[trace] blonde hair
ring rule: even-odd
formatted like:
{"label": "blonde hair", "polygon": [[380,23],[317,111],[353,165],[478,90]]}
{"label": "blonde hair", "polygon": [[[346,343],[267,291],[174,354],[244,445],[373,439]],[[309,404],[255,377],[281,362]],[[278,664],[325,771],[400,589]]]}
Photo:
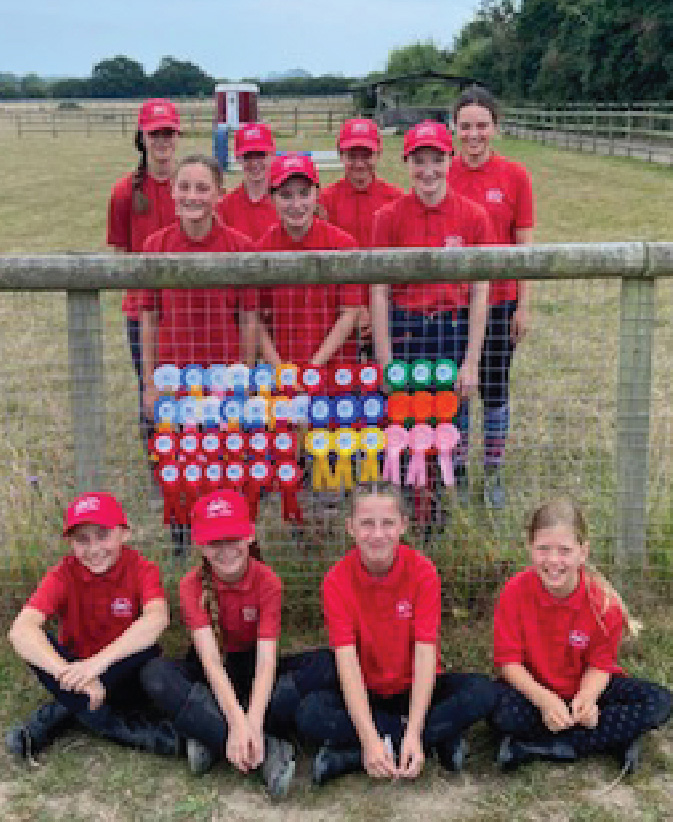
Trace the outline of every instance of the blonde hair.
{"label": "blonde hair", "polygon": [[[542,529],[558,526],[566,526],[571,528],[578,543],[583,544],[587,542],[588,532],[586,521],[577,503],[569,497],[558,497],[541,505],[534,511],[526,528],[528,543],[532,544],[537,533]],[[585,565],[585,584],[591,607],[602,630],[606,632],[603,617],[609,607],[616,604],[621,610],[628,636],[636,638],[642,628],[642,623],[633,617],[621,596],[603,574],[587,561]]]}
{"label": "blonde hair", "polygon": [[359,483],[354,487],[351,497],[350,516],[354,516],[357,505],[360,500],[370,496],[386,496],[394,499],[399,512],[402,517],[406,517],[406,505],[400,487],[391,482],[379,480],[374,481]]}

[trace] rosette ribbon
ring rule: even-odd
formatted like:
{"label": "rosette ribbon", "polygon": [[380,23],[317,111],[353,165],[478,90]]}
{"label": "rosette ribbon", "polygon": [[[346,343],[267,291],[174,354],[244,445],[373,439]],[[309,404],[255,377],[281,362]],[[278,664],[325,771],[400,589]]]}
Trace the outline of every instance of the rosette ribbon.
{"label": "rosette ribbon", "polygon": [[460,439],[460,434],[457,428],[451,423],[443,423],[437,426],[435,433],[435,438],[436,446],[439,456],[439,460],[443,483],[447,487],[454,486],[454,477],[452,457],[452,453]]}
{"label": "rosette ribbon", "polygon": [[435,440],[435,436],[433,428],[424,422],[416,425],[409,431],[409,447],[411,454],[406,476],[406,485],[424,488],[427,484],[426,454],[433,447]]}
{"label": "rosette ribbon", "polygon": [[400,468],[400,458],[402,451],[407,448],[409,439],[408,432],[402,426],[394,424],[387,427],[385,432],[386,438],[386,444],[385,459],[382,474],[382,479],[390,481],[397,485],[401,485]]}

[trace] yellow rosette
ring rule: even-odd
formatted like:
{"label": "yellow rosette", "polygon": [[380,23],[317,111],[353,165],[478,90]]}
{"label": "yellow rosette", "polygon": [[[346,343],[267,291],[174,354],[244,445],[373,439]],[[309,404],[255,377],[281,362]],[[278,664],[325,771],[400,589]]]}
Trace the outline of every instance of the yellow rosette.
{"label": "yellow rosette", "polygon": [[332,480],[334,489],[344,488],[349,491],[353,486],[352,456],[359,447],[359,437],[357,432],[349,428],[340,428],[330,435],[333,441],[333,450],[336,452],[337,460]]}
{"label": "yellow rosette", "polygon": [[361,466],[359,482],[374,482],[379,481],[378,453],[386,448],[386,437],[385,432],[378,428],[374,427],[362,429],[359,434],[360,445],[360,449],[364,454],[365,458]]}
{"label": "yellow rosette", "polygon": [[332,488],[332,480],[329,463],[329,455],[331,448],[330,434],[328,430],[324,429],[314,429],[306,433],[305,446],[307,451],[313,457],[312,476],[312,486],[313,490],[326,490]]}

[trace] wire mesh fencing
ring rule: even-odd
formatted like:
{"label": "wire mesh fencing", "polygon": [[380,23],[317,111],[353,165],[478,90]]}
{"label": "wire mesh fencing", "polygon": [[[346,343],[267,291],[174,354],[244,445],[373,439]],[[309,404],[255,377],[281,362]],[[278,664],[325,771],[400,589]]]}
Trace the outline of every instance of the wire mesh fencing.
{"label": "wire mesh fencing", "polygon": [[[2,491],[2,619],[13,615],[44,572],[65,550],[60,538],[62,511],[76,492],[94,487],[113,492],[126,508],[132,527],[132,544],[162,565],[174,601],[179,577],[200,557],[189,539],[188,509],[197,496],[221,485],[243,491],[253,508],[263,558],[283,577],[285,606],[298,625],[319,622],[319,588],[324,571],[352,545],[347,528],[352,484],[387,475],[400,482],[410,518],[407,540],[433,558],[442,575],[444,609],[469,620],[489,614],[499,585],[525,562],[524,523],[535,506],[553,494],[571,494],[582,506],[589,521],[592,559],[638,605],[667,602],[673,585],[671,565],[671,415],[669,399],[671,334],[670,252],[662,245],[658,270],[650,272],[644,244],[606,246],[509,250],[509,260],[498,260],[498,251],[404,252],[295,255],[261,255],[213,255],[213,259],[115,259],[118,284],[171,285],[176,278],[209,287],[195,290],[188,315],[209,335],[222,339],[241,318],[240,312],[212,325],[222,306],[221,282],[233,293],[241,283],[267,288],[292,276],[294,283],[357,281],[363,284],[386,276],[390,283],[432,279],[495,277],[505,266],[534,281],[531,329],[514,350],[507,413],[497,464],[503,504],[494,506],[487,493],[493,465],[492,413],[478,394],[464,413],[452,404],[453,376],[445,357],[419,352],[392,359],[404,372],[377,368],[363,328],[353,354],[316,370],[309,362],[287,362],[275,370],[260,357],[246,369],[240,356],[156,361],[157,400],[153,416],[142,407],[119,290],[109,290],[103,254],[99,268],[62,256],[47,275],[33,259],[22,262],[24,290],[6,290],[0,297],[4,431],[0,451],[6,479]],[[297,339],[311,337],[311,320],[293,324],[293,315],[258,303],[259,315],[271,334],[285,332]],[[4,286],[9,287],[18,258],[3,258]],[[460,460],[449,435],[454,423],[460,428]]]}

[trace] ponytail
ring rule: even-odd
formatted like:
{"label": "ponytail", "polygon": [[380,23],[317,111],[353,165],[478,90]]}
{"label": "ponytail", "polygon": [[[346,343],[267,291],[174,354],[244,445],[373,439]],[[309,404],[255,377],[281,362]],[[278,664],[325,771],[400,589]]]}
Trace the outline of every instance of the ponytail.
{"label": "ponytail", "polygon": [[138,166],[132,177],[132,209],[135,214],[144,214],[148,212],[150,207],[149,201],[143,189],[145,180],[147,173],[147,151],[142,130],[137,129],[134,139],[134,145],[141,155]]}
{"label": "ponytail", "polygon": [[637,638],[643,626],[641,621],[633,617],[628,607],[621,596],[603,574],[589,563],[585,563],[585,584],[591,608],[602,630],[607,633],[602,617],[611,606],[617,605],[621,611],[625,626],[628,638]]}

